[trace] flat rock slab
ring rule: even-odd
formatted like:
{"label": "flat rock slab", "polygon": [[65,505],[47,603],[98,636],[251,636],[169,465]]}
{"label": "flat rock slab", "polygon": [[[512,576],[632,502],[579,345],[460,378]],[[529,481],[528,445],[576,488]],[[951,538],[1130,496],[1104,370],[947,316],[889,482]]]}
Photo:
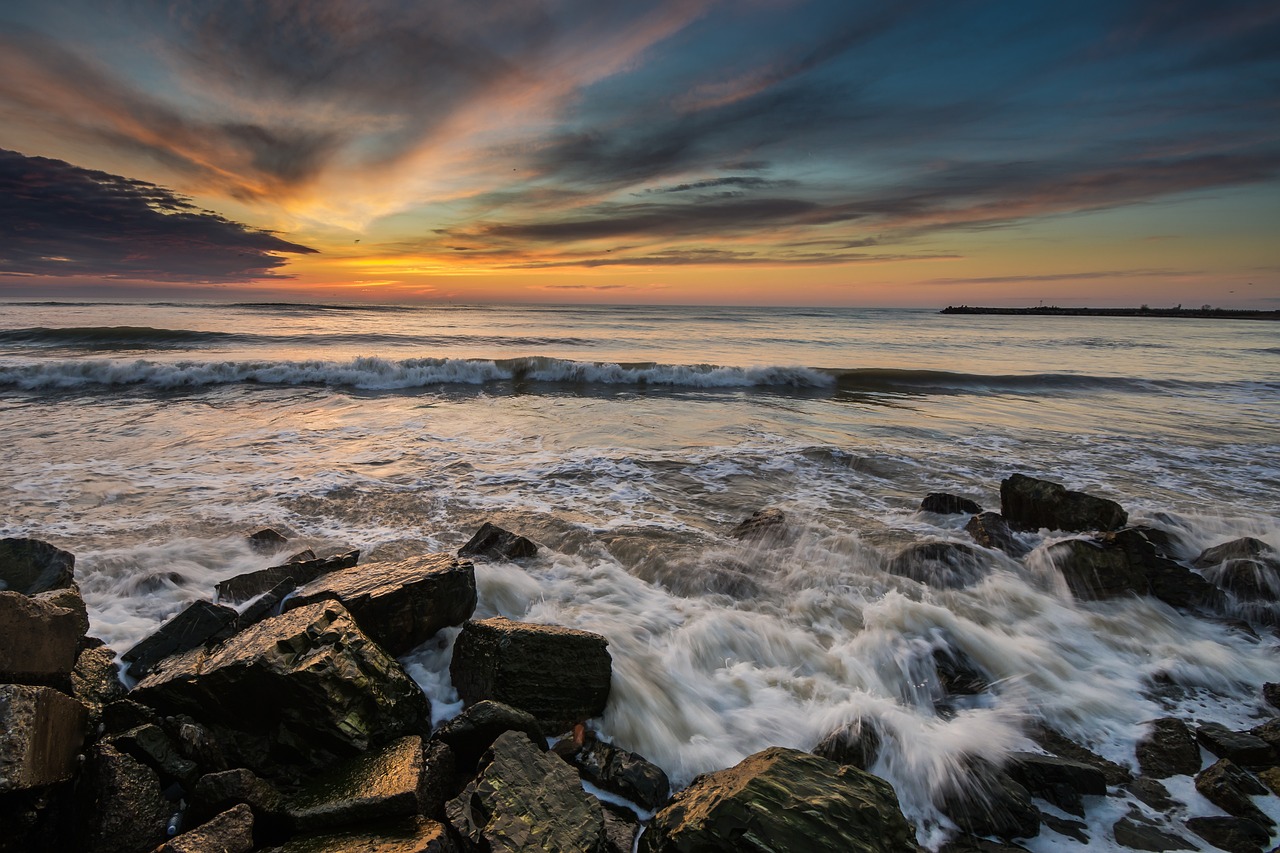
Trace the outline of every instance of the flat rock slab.
{"label": "flat rock slab", "polygon": [[31,595],[72,586],[74,582],[74,555],[40,540],[25,538],[0,538],[0,590],[9,590]]}
{"label": "flat rock slab", "polygon": [[1001,482],[1001,514],[1011,525],[1030,530],[1049,529],[1077,532],[1118,530],[1127,524],[1127,513],[1118,503],[1081,492],[1068,490],[1060,484],[1019,474],[1015,474]]}
{"label": "flat rock slab", "polygon": [[1136,744],[1136,756],[1143,775],[1153,779],[1162,779],[1177,775],[1193,775],[1201,769],[1201,754],[1194,735],[1182,720],[1170,717],[1154,720],[1150,731]]}
{"label": "flat rock slab", "polygon": [[254,846],[253,834],[254,822],[253,813],[248,805],[240,804],[218,815],[196,828],[180,834],[163,844],[155,853],[250,853]]}
{"label": "flat rock slab", "polygon": [[1106,778],[1101,770],[1083,762],[1032,753],[1020,752],[1014,753],[1006,771],[1011,777],[1034,795],[1039,796],[1069,813],[1082,817],[1086,813],[1081,798],[1086,795],[1105,796],[1107,789]]}
{"label": "flat rock slab", "polygon": [[77,757],[86,733],[88,714],[83,704],[49,687],[7,684],[0,686],[0,794],[31,789],[70,779],[77,769]]}
{"label": "flat rock slab", "polygon": [[354,550],[346,553],[321,559],[290,561],[285,564],[239,575],[218,583],[215,588],[218,600],[233,603],[239,603],[272,590],[281,584],[289,584],[290,588],[305,584],[325,574],[357,565],[360,551]]}
{"label": "flat rock slab", "polygon": [[268,849],[265,853],[459,853],[442,824],[422,817],[415,817],[396,821],[384,822],[377,825],[328,834],[311,835],[294,839],[282,846]]}
{"label": "flat rock slab", "polygon": [[198,599],[164,623],[153,633],[136,644],[121,656],[122,661],[129,665],[129,673],[136,678],[143,678],[158,663],[171,656],[189,651],[203,644],[219,642],[232,634],[239,614],[232,608]]}
{"label": "flat rock slab", "polygon": [[1196,731],[1196,740],[1211,753],[1221,758],[1226,758],[1238,764],[1249,767],[1256,766],[1266,766],[1275,762],[1275,751],[1266,740],[1248,731],[1233,731],[1218,723],[1207,723],[1198,727]]}
{"label": "flat rock slab", "polygon": [[602,714],[609,696],[612,664],[605,637],[593,633],[556,626],[516,622],[500,617],[466,623],[456,641],[450,669],[452,682],[467,705],[488,699],[506,704],[531,714],[548,734],[560,734],[583,720]]}
{"label": "flat rock slab", "polygon": [[66,681],[75,665],[81,640],[86,626],[83,614],[74,609],[60,606],[42,598],[32,597],[18,591],[0,591],[0,636],[4,641],[0,645],[0,682],[33,683],[61,683]]}
{"label": "flat rock slab", "polygon": [[400,561],[371,563],[329,573],[301,587],[284,605],[290,609],[328,600],[340,601],[366,633],[394,656],[403,655],[424,642],[443,628],[460,624],[472,616],[477,602],[474,569],[471,563],[448,554],[429,554]]}
{"label": "flat rock slab", "polygon": [[422,800],[428,784],[422,737],[414,735],[399,739],[378,750],[362,754],[324,771],[286,802],[286,810],[295,829],[308,832],[418,814],[424,812]]}

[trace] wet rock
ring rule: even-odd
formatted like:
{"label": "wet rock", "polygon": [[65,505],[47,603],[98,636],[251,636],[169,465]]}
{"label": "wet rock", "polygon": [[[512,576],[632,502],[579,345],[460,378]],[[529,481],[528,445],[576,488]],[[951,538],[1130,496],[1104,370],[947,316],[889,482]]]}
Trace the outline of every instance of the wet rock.
{"label": "wet rock", "polygon": [[75,664],[86,622],[81,612],[15,591],[0,591],[0,636],[5,639],[0,645],[0,681],[5,682],[69,686],[69,676]]}
{"label": "wet rock", "polygon": [[1155,779],[1163,779],[1176,775],[1193,775],[1201,769],[1201,758],[1199,748],[1191,731],[1182,721],[1176,718],[1161,718],[1152,722],[1150,732],[1136,744],[1136,756],[1143,775]]}
{"label": "wet rock", "polygon": [[787,516],[782,510],[775,508],[767,508],[755,512],[732,529],[729,535],[733,538],[749,542],[756,542],[768,545],[785,543],[794,538],[795,533],[789,526]]}
{"label": "wet rock", "polygon": [[102,723],[105,735],[117,734],[148,723],[159,723],[161,718],[152,708],[130,699],[125,698],[116,700],[104,706],[102,713]]}
{"label": "wet rock", "polygon": [[774,747],[750,756],[732,768],[700,776],[654,817],[639,843],[643,853],[666,853],[720,850],[827,850],[845,853],[894,853],[916,850],[914,831],[901,812],[893,790],[886,781],[849,765],[842,766],[796,750]]}
{"label": "wet rock", "polygon": [[1257,778],[1274,794],[1280,796],[1280,767],[1271,767],[1257,771]]}
{"label": "wet rock", "polygon": [[1262,684],[1262,695],[1264,700],[1274,708],[1280,709],[1280,683],[1272,682]]}
{"label": "wet rock", "polygon": [[882,739],[878,729],[869,719],[857,719],[847,726],[828,735],[812,750],[813,754],[842,765],[851,765],[868,772],[878,756],[881,747]]}
{"label": "wet rock", "polygon": [[194,784],[200,774],[197,764],[182,756],[176,745],[157,724],[145,724],[120,734],[114,735],[107,741],[118,750],[142,762],[158,773],[163,788],[176,781],[186,789]]}
{"label": "wet rock", "polygon": [[312,549],[308,548],[289,556],[285,562],[290,564],[310,562],[319,559]]}
{"label": "wet rock", "polygon": [[467,707],[456,717],[444,723],[432,736],[432,740],[447,745],[452,752],[458,772],[468,776],[473,775],[480,758],[500,735],[508,731],[522,732],[538,743],[542,742],[542,730],[537,720],[530,714],[500,702],[484,700]]}
{"label": "wet rock", "polygon": [[74,555],[43,541],[25,538],[0,538],[0,589],[18,592],[28,596],[70,587],[74,584]]}
{"label": "wet rock", "polygon": [[559,734],[584,720],[602,714],[608,699],[612,666],[604,636],[563,627],[514,622],[501,617],[491,619],[467,622],[456,640],[450,670],[457,693],[468,704],[490,699],[507,704],[533,715],[546,734]]}
{"label": "wet rock", "polygon": [[125,698],[127,692],[119,679],[119,671],[114,659],[114,651],[104,646],[96,646],[82,650],[70,675],[71,679],[72,695],[85,706],[89,714],[90,729],[95,729],[101,720],[104,707],[109,703]]}
{"label": "wet rock", "polygon": [[1034,753],[1019,752],[1012,755],[1005,772],[1035,796],[1039,796],[1071,814],[1083,816],[1085,811],[1081,796],[1104,796],[1106,792],[1106,780],[1101,770],[1082,762]]}
{"label": "wet rock", "polygon": [[983,512],[981,506],[972,500],[946,493],[930,493],[921,502],[920,511],[942,514],[971,514],[976,515]]}
{"label": "wet rock", "polygon": [[990,512],[984,512],[970,519],[964,528],[978,544],[989,549],[1002,551],[1016,559],[1024,556],[1031,550],[1017,538],[1001,514]]}
{"label": "wet rock", "polygon": [[74,834],[76,804],[74,782],[66,782],[27,791],[0,795],[0,853],[61,853],[78,850],[78,844]]}
{"label": "wet rock", "polygon": [[241,804],[233,807],[195,828],[180,834],[163,844],[155,853],[250,853],[254,847],[254,816],[248,805]]}
{"label": "wet rock", "polygon": [[340,601],[366,633],[392,655],[402,655],[421,644],[445,627],[461,624],[472,615],[477,602],[474,569],[470,562],[457,560],[450,554],[430,554],[395,562],[379,562],[328,573],[299,588],[285,605],[288,610],[328,600]]}
{"label": "wet rock", "polygon": [[1216,756],[1229,759],[1237,764],[1248,767],[1269,765],[1275,761],[1275,752],[1268,742],[1251,733],[1231,731],[1220,723],[1205,723],[1196,729],[1196,738],[1199,744]]}
{"label": "wet rock", "polygon": [[1261,853],[1270,840],[1270,835],[1267,830],[1250,820],[1226,816],[1192,817],[1184,822],[1188,829],[1214,846],[1229,853]]}
{"label": "wet rock", "polygon": [[1274,823],[1250,800],[1251,796],[1268,794],[1267,789],[1256,779],[1229,759],[1223,758],[1195,776],[1195,789],[1208,800],[1234,816],[1248,819],[1268,829],[1274,828]]}
{"label": "wet rock", "polygon": [[1244,537],[1206,549],[1192,561],[1192,565],[1197,568],[1206,568],[1220,564],[1228,560],[1280,560],[1280,553],[1266,543],[1253,537]]}
{"label": "wet rock", "polygon": [[933,650],[932,656],[940,686],[946,696],[973,696],[981,694],[989,690],[991,685],[988,675],[965,653],[951,646]]}
{"label": "wet rock", "polygon": [[961,835],[948,842],[938,849],[938,853],[1026,853],[1027,848],[1014,843],[995,841],[970,835]]}
{"label": "wet rock", "polygon": [[280,582],[274,587],[240,610],[228,633],[234,634],[273,615],[277,615],[282,611],[284,601],[296,590],[296,585],[290,580]]}
{"label": "wet rock", "polygon": [[1099,542],[1106,549],[1123,553],[1130,566],[1145,575],[1150,594],[1171,606],[1182,609],[1221,608],[1223,601],[1223,595],[1209,580],[1169,558],[1159,543],[1164,540],[1155,529],[1146,527],[1132,527],[1101,535]]}
{"label": "wet rock", "polygon": [[571,737],[558,742],[553,748],[556,753],[575,767],[583,779],[600,789],[634,803],[649,811],[655,811],[666,802],[671,793],[669,779],[663,770],[639,755],[599,740],[592,731],[585,730],[581,738]]}
{"label": "wet rock", "polygon": [[446,809],[450,824],[461,837],[490,852],[537,850],[581,851],[585,853],[602,853],[605,842],[604,818],[599,802],[583,791],[576,773],[565,762],[540,750],[521,732],[507,732],[498,737],[482,761],[481,772]]}
{"label": "wet rock", "polygon": [[1083,539],[1072,539],[1056,543],[1048,548],[1047,555],[1062,574],[1073,597],[1086,601],[1107,599],[1130,595],[1146,595],[1150,590],[1145,573],[1132,565],[1122,551],[1104,548],[1094,541]]}
{"label": "wet rock", "polygon": [[605,823],[605,840],[604,853],[632,853],[640,826],[635,814],[629,809],[611,803],[600,801]]}
{"label": "wet rock", "polygon": [[1118,503],[1081,492],[1068,490],[1060,484],[1019,474],[1015,474],[1001,482],[1001,514],[1011,525],[1028,530],[1050,529],[1077,532],[1118,530],[1127,523],[1127,514]]}
{"label": "wet rock", "polygon": [[1040,811],[1032,804],[1030,792],[1003,771],[984,761],[975,761],[968,780],[947,792],[939,809],[962,830],[973,835],[996,836],[1005,840],[1036,837],[1040,830]]}
{"label": "wet rock", "polygon": [[1234,595],[1237,600],[1245,602],[1275,602],[1280,599],[1280,561],[1264,561],[1248,559],[1233,559],[1204,570],[1206,577],[1222,589]]}
{"label": "wet rock", "polygon": [[1133,816],[1127,816],[1116,822],[1112,828],[1112,833],[1117,843],[1132,849],[1157,853],[1176,850],[1194,850],[1198,848],[1186,839],[1166,831],[1146,820]]}
{"label": "wet rock", "polygon": [[107,744],[100,744],[92,750],[88,764],[85,785],[86,814],[82,830],[83,840],[82,849],[89,853],[149,853],[165,839],[168,818],[175,810],[174,806],[163,798],[158,777],[151,769]]}
{"label": "wet rock", "polygon": [[1102,773],[1107,785],[1120,785],[1130,782],[1133,778],[1128,768],[1106,759],[1048,726],[1042,724],[1034,728],[1030,733],[1031,738],[1040,746],[1054,755],[1094,767]]}
{"label": "wet rock", "polygon": [[283,832],[286,819],[284,800],[278,789],[249,770],[243,767],[203,775],[192,788],[187,815],[188,819],[198,824],[239,805],[245,805],[251,809],[257,821],[275,825]]}
{"label": "wet rock", "polygon": [[327,573],[357,566],[360,551],[354,550],[322,559],[299,561],[292,558],[284,564],[236,576],[218,583],[215,588],[218,601],[240,603],[273,590],[283,584],[289,589],[308,583]]}
{"label": "wet rock", "polygon": [[1280,717],[1271,718],[1271,719],[1264,723],[1250,729],[1249,733],[1265,741],[1272,746],[1273,750],[1280,750]]}
{"label": "wet rock", "polygon": [[291,767],[306,771],[388,742],[403,735],[429,730],[430,703],[395,660],[363,633],[340,603],[323,601],[260,622],[211,650],[199,649],[168,659],[136,687],[131,696],[168,714],[189,714],[201,722],[231,729],[250,747],[240,749],[244,766],[269,776]]}
{"label": "wet rock", "polygon": [[380,749],[351,758],[325,771],[309,782],[286,803],[287,811],[296,829],[302,831],[313,831],[424,813],[426,795],[430,782],[421,736],[403,737]]}
{"label": "wet rock", "polygon": [[971,586],[982,580],[990,572],[979,553],[970,546],[952,542],[927,542],[910,545],[890,560],[885,570],[892,574],[909,578],[936,588],[955,589]]}
{"label": "wet rock", "polygon": [[530,558],[536,555],[537,547],[532,541],[490,523],[486,521],[466,544],[456,552],[461,557],[480,557],[492,560],[510,560]]}
{"label": "wet rock", "polygon": [[1124,787],[1138,800],[1158,812],[1170,812],[1177,804],[1163,784],[1155,779],[1146,776],[1136,778]]}
{"label": "wet rock", "polygon": [[129,666],[129,674],[136,678],[142,679],[159,663],[169,657],[187,652],[204,644],[219,642],[231,636],[238,614],[234,609],[198,599],[123,654],[120,659]]}
{"label": "wet rock", "polygon": [[284,546],[288,540],[286,536],[271,528],[263,528],[247,536],[248,544],[253,550],[266,553],[278,550]]}
{"label": "wet rock", "polygon": [[326,834],[309,835],[293,839],[282,846],[267,849],[266,853],[458,853],[458,849],[451,840],[442,824],[419,816]]}
{"label": "wet rock", "polygon": [[1088,825],[1084,822],[1063,818],[1047,813],[1041,812],[1041,818],[1042,824],[1057,833],[1086,845],[1090,842],[1090,837],[1087,832]]}
{"label": "wet rock", "polygon": [[40,686],[6,684],[0,686],[0,795],[46,786],[71,778],[77,769],[77,757],[86,732],[87,712],[79,702],[51,688]]}

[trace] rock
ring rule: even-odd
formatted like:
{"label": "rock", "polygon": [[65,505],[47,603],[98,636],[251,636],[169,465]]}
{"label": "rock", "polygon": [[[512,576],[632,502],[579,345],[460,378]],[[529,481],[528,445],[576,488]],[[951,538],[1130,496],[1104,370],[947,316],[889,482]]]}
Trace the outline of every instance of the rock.
{"label": "rock", "polygon": [[107,744],[100,744],[92,750],[88,764],[83,798],[87,807],[83,829],[84,842],[81,848],[86,853],[149,853],[166,838],[167,820],[176,808],[162,797],[158,776],[146,766]]}
{"label": "rock", "polygon": [[945,794],[938,808],[962,830],[973,835],[996,836],[1006,840],[1035,837],[1040,832],[1040,811],[1032,804],[1030,792],[1003,771],[984,761],[975,761],[971,766],[970,778],[963,784],[953,788]]}
{"label": "rock", "polygon": [[227,810],[243,804],[251,809],[257,821],[276,825],[282,834],[286,824],[285,806],[282,795],[275,787],[244,767],[206,774],[197,781],[191,793],[187,816],[193,822],[202,823]]}
{"label": "rock", "polygon": [[890,560],[886,568],[889,573],[918,581],[932,587],[944,589],[957,589],[974,585],[984,578],[989,572],[978,552],[970,546],[952,542],[928,542],[910,545]]}
{"label": "rock", "polygon": [[278,550],[284,546],[288,540],[286,536],[271,528],[263,528],[247,536],[248,544],[253,550],[261,552],[269,552]]}
{"label": "rock", "polygon": [[1069,491],[1060,484],[1019,474],[1014,474],[1001,482],[1001,514],[1013,526],[1031,530],[1047,529],[1076,532],[1118,530],[1127,523],[1127,514],[1118,503],[1076,491]]}
{"label": "rock", "polygon": [[233,603],[243,602],[273,590],[283,584],[289,589],[305,584],[329,572],[350,568],[357,565],[360,551],[354,550],[349,552],[322,559],[299,561],[292,558],[285,564],[239,575],[218,583],[215,588],[217,600]]}
{"label": "rock", "polygon": [[611,803],[600,801],[605,823],[605,840],[604,853],[632,853],[640,826],[635,814],[629,809]]}
{"label": "rock", "polygon": [[957,837],[948,842],[938,849],[938,853],[1026,853],[1027,848],[1019,844],[996,841],[965,834]]}
{"label": "rock", "polygon": [[295,838],[282,846],[268,849],[265,853],[457,853],[458,849],[451,840],[442,824],[422,817],[413,817],[329,834],[311,835]]}
{"label": "rock", "polygon": [[1268,742],[1249,732],[1235,732],[1218,723],[1206,723],[1196,729],[1196,738],[1199,744],[1216,756],[1229,759],[1238,764],[1248,767],[1269,765],[1275,761],[1275,752]]}
{"label": "rock", "polygon": [[104,706],[102,713],[102,723],[105,735],[117,734],[147,723],[159,723],[161,719],[154,709],[127,698],[116,700]]}
{"label": "rock", "polygon": [[230,628],[230,634],[236,633],[273,615],[277,615],[282,611],[284,601],[296,590],[296,584],[290,580],[286,580],[279,583],[258,597],[239,611]]}
{"label": "rock", "polygon": [[1231,560],[1280,560],[1280,553],[1266,543],[1252,537],[1244,537],[1206,549],[1191,564],[1197,568],[1207,568]]}
{"label": "rock", "polygon": [[1233,559],[1204,570],[1206,577],[1222,589],[1234,595],[1237,600],[1248,602],[1268,602],[1273,603],[1280,599],[1280,561],[1264,561],[1248,559]]}
{"label": "rock", "polygon": [[1176,807],[1177,803],[1172,797],[1165,786],[1155,779],[1146,776],[1136,778],[1124,787],[1138,800],[1158,812],[1170,812]]}
{"label": "rock", "polygon": [[269,776],[287,767],[308,771],[409,734],[429,730],[430,702],[394,659],[364,634],[340,603],[321,601],[260,622],[211,650],[199,649],[165,660],[133,690],[133,697],[169,714],[190,714],[202,723],[218,725],[240,733],[242,765]]}
{"label": "rock", "polygon": [[1274,829],[1274,823],[1250,800],[1251,796],[1268,794],[1267,789],[1256,779],[1228,759],[1222,758],[1195,776],[1195,789],[1208,800],[1234,816],[1248,819],[1268,829]]}
{"label": "rock", "polygon": [[77,769],[77,757],[86,732],[88,712],[79,702],[49,687],[7,684],[0,686],[0,795],[47,786],[71,778]]}
{"label": "rock", "polygon": [[0,682],[69,686],[69,676],[76,662],[85,622],[81,613],[17,591],[0,591],[0,636],[5,640],[0,646]]}
{"label": "rock", "polygon": [[942,514],[971,514],[976,515],[983,512],[981,506],[972,500],[946,493],[929,493],[921,502],[920,511]]}
{"label": "rock", "polygon": [[1035,796],[1039,796],[1069,813],[1082,817],[1085,812],[1081,797],[1087,795],[1102,796],[1106,795],[1106,780],[1101,770],[1081,762],[1033,753],[1019,752],[1012,755],[1005,772]]}
{"label": "rock", "polygon": [[1280,767],[1270,767],[1256,772],[1258,779],[1274,794],[1280,796]]}
{"label": "rock", "polygon": [[454,686],[467,705],[487,699],[505,703],[533,715],[547,735],[565,732],[577,723],[603,713],[609,694],[612,664],[604,636],[562,627],[515,622],[498,617],[466,623],[456,640],[450,670]]}
{"label": "rock", "polygon": [[728,534],[733,538],[749,542],[756,542],[767,545],[782,544],[794,538],[794,533],[789,526],[787,516],[782,510],[775,508],[768,508],[757,511],[734,527]]}
{"label": "rock", "polygon": [[129,674],[136,678],[144,678],[155,665],[169,657],[187,652],[202,645],[219,642],[230,636],[239,614],[232,608],[201,600],[197,600],[163,624],[156,631],[136,644],[121,656],[121,660],[129,665]]}
{"label": "rock", "polygon": [[473,536],[457,553],[459,557],[480,557],[493,560],[510,560],[530,558],[536,555],[537,547],[532,541],[490,523],[486,521]]}
{"label": "rock", "polygon": [[1113,825],[1112,833],[1117,843],[1132,849],[1157,853],[1175,850],[1196,850],[1196,846],[1180,836],[1165,831],[1150,822],[1130,816],[1122,818]]}
{"label": "rock", "polygon": [[1250,820],[1226,816],[1193,817],[1185,821],[1187,828],[1214,846],[1229,853],[1260,853],[1270,840],[1270,835],[1267,830]]}
{"label": "rock", "polygon": [[1153,779],[1162,779],[1177,775],[1193,775],[1201,769],[1201,758],[1199,748],[1191,731],[1181,720],[1174,718],[1161,718],[1152,722],[1150,732],[1136,744],[1136,755],[1142,774]]}
{"label": "rock", "polygon": [[157,724],[146,724],[111,737],[106,741],[121,752],[129,755],[147,765],[159,775],[162,787],[177,782],[185,788],[192,786],[200,774],[196,763],[183,757],[172,740]]}
{"label": "rock", "polygon": [[1072,539],[1056,543],[1047,549],[1047,555],[1062,574],[1073,597],[1084,601],[1109,599],[1133,594],[1144,595],[1150,591],[1145,573],[1133,566],[1121,550],[1103,548],[1099,543],[1083,539]]}
{"label": "rock", "polygon": [[119,679],[119,671],[114,659],[114,651],[104,646],[97,646],[82,650],[70,675],[71,679],[72,694],[88,711],[90,728],[95,729],[101,720],[104,707],[112,702],[125,698],[127,692]]}
{"label": "rock", "polygon": [[71,587],[74,583],[74,555],[43,541],[24,538],[0,538],[0,590],[14,591],[30,596],[49,591]]}
{"label": "rock", "polygon": [[1146,578],[1150,594],[1171,606],[1182,609],[1219,608],[1223,605],[1223,595],[1209,580],[1169,558],[1161,543],[1165,540],[1156,529],[1145,527],[1132,527],[1101,535],[1100,545],[1109,550],[1122,552],[1132,568],[1139,570]]}
{"label": "rock", "polygon": [[1041,819],[1042,824],[1057,833],[1086,845],[1090,842],[1090,837],[1087,832],[1088,825],[1084,822],[1058,817],[1052,814],[1041,812]]}
{"label": "rock", "polygon": [[1249,733],[1265,741],[1272,746],[1273,750],[1280,750],[1280,717],[1273,717],[1266,722],[1252,728]]}
{"label": "rock", "polygon": [[637,754],[599,740],[592,731],[584,730],[581,739],[574,737],[566,738],[555,745],[554,751],[576,768],[583,779],[600,789],[637,804],[647,811],[657,811],[670,797],[670,784],[666,772]]}
{"label": "rock", "polygon": [[74,782],[66,782],[27,791],[0,795],[0,853],[61,853],[79,850],[74,834],[76,803]]}
{"label": "rock", "polygon": [[1273,682],[1263,683],[1261,692],[1264,700],[1274,708],[1280,709],[1280,683]]}
{"label": "rock", "polygon": [[894,791],[886,781],[849,765],[841,766],[812,755],[776,746],[750,756],[732,768],[700,776],[655,817],[639,840],[642,853],[668,853],[723,850],[790,851],[830,850],[845,853],[897,853],[916,850],[914,831],[901,812]]}
{"label": "rock", "polygon": [[507,732],[498,737],[482,761],[481,772],[446,809],[450,824],[459,835],[492,853],[538,850],[580,851],[584,853],[602,853],[605,842],[604,818],[599,802],[583,790],[576,773],[565,762],[540,750],[521,732]]}
{"label": "rock", "polygon": [[431,554],[394,562],[379,562],[328,573],[301,587],[286,603],[286,609],[305,607],[321,601],[340,601],[365,633],[393,655],[402,655],[423,643],[445,627],[461,624],[469,618],[475,609],[477,598],[473,565],[447,554]]}
{"label": "rock", "polygon": [[289,556],[286,560],[286,563],[303,563],[317,560],[318,558],[314,551],[310,547]]}
{"label": "rock", "polygon": [[1128,768],[1108,760],[1066,737],[1066,736],[1046,725],[1041,724],[1035,727],[1030,733],[1031,738],[1040,746],[1054,755],[1094,767],[1101,772],[1107,785],[1121,785],[1129,782],[1134,778]]}
{"label": "rock", "polygon": [[508,731],[522,732],[541,745],[543,735],[538,721],[530,714],[500,702],[484,700],[467,707],[456,717],[444,723],[432,734],[432,740],[445,744],[450,748],[459,773],[469,777],[473,775],[481,757],[501,734]]}
{"label": "rock", "polygon": [[963,651],[949,645],[933,650],[932,657],[939,682],[945,696],[974,696],[989,691],[991,684],[989,676]]}
{"label": "rock", "polygon": [[328,769],[310,781],[296,794],[287,800],[286,809],[296,829],[307,832],[424,813],[430,780],[421,736],[412,735],[397,740],[380,749],[356,756]]}
{"label": "rock", "polygon": [[813,749],[813,754],[842,765],[851,765],[868,772],[878,756],[881,746],[882,738],[878,728],[871,720],[863,718],[853,721],[847,726],[830,734]]}
{"label": "rock", "polygon": [[254,847],[254,816],[248,805],[240,804],[218,815],[194,829],[182,833],[163,844],[155,853],[250,853]]}
{"label": "rock", "polygon": [[1000,514],[992,512],[983,512],[969,520],[964,528],[978,544],[985,548],[1002,551],[1017,560],[1031,551],[1027,546],[1017,539],[1009,525]]}

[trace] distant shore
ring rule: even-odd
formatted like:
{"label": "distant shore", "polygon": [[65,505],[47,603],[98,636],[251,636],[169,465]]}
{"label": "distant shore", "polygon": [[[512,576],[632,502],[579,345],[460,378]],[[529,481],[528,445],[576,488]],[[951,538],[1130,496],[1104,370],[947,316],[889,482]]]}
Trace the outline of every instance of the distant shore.
{"label": "distant shore", "polygon": [[1137,308],[1076,308],[1052,306],[1024,307],[1018,308],[963,306],[949,306],[938,313],[947,314],[1042,316],[1156,317],[1162,318],[1280,320],[1280,311],[1271,311],[1213,308],[1184,309],[1180,307],[1170,308],[1150,308],[1145,306]]}

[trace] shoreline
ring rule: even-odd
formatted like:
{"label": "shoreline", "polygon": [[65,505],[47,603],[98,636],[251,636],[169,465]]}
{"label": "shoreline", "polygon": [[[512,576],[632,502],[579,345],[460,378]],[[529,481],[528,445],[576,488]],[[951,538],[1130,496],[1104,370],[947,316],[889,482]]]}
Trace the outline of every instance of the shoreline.
{"label": "shoreline", "polygon": [[1270,311],[1247,309],[1202,308],[1198,309],[1168,308],[1077,308],[1050,306],[1011,308],[971,306],[947,306],[937,313],[955,315],[1065,316],[1128,317],[1200,319],[1235,319],[1280,321],[1280,311]]}

